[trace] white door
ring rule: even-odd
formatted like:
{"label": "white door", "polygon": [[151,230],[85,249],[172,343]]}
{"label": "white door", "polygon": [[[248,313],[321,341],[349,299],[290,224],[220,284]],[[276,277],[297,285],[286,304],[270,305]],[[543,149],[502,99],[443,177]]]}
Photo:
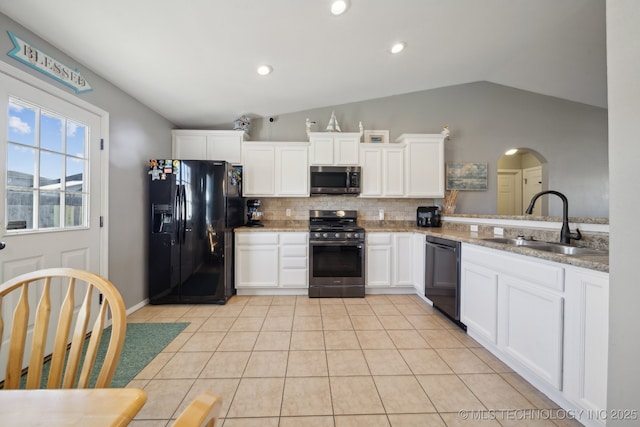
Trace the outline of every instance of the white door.
{"label": "white door", "polygon": [[497,215],[522,215],[522,194],[521,190],[522,174],[520,170],[506,170],[502,169],[498,171],[497,181],[498,203]]}
{"label": "white door", "polygon": [[0,279],[4,281],[21,273],[47,267],[73,267],[100,273],[101,160],[100,140],[101,134],[101,117],[1,73],[0,102],[4,110],[0,118],[2,137],[0,156],[0,163],[7,166],[0,180],[0,199],[5,208],[0,211],[0,235],[6,246],[0,253]]}
{"label": "white door", "polygon": [[[23,273],[48,267],[69,267],[87,270],[100,274],[106,274],[102,242],[103,234],[99,224],[104,201],[102,183],[103,174],[100,144],[101,136],[101,117],[63,99],[0,72],[0,134],[0,162],[3,166],[0,176],[0,240],[6,245],[0,252],[0,282]],[[6,316],[11,310],[12,301],[4,301],[2,308]],[[52,295],[52,308],[58,307],[56,299],[64,295]],[[84,294],[82,286],[77,286],[77,301]],[[98,298],[96,294],[92,312],[97,312]],[[5,327],[4,341],[8,331]]]}
{"label": "white door", "polygon": [[[533,196],[542,190],[542,169],[540,165],[536,167],[523,169],[522,181],[523,183],[523,211],[526,210]],[[543,211],[542,207],[547,205],[544,200],[539,200],[534,207],[533,214],[538,216],[543,215]]]}

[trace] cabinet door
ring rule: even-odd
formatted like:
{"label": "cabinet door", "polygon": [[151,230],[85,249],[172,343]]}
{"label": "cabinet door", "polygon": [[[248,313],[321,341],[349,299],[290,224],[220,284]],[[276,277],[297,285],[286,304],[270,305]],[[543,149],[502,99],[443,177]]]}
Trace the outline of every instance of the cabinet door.
{"label": "cabinet door", "polygon": [[310,161],[312,165],[330,165],[334,164],[334,137],[330,134],[325,135],[314,135],[310,137]]}
{"label": "cabinet door", "polygon": [[308,147],[306,146],[291,146],[293,147],[280,146],[276,148],[276,170],[277,175],[276,184],[276,195],[289,197],[294,196],[304,197],[309,195],[309,178],[308,155]]}
{"label": "cabinet door", "polygon": [[567,396],[584,408],[591,410],[606,410],[607,392],[609,301],[609,274],[575,268],[566,268],[567,307],[566,312],[564,390]]}
{"label": "cabinet door", "polygon": [[247,145],[246,143],[243,152],[243,196],[247,197],[254,196],[271,196],[275,195],[275,148],[271,145],[265,145],[255,144]]}
{"label": "cabinet door", "polygon": [[413,233],[412,240],[413,249],[412,252],[412,280],[418,294],[424,297],[425,293],[425,243],[426,245],[425,235],[420,233]]}
{"label": "cabinet door", "polygon": [[360,151],[360,164],[362,168],[361,186],[361,192],[360,197],[378,197],[382,196],[383,170],[382,150],[377,147],[367,148],[363,147]]}
{"label": "cabinet door", "polygon": [[242,139],[243,141],[242,132],[227,134],[215,134],[207,136],[207,160],[224,160],[234,164],[241,164]]}
{"label": "cabinet door", "polygon": [[498,273],[482,266],[465,260],[465,247],[462,251],[461,274],[461,293],[460,308],[461,322],[466,325],[469,331],[482,337],[490,343],[497,344],[498,287]]}
{"label": "cabinet door", "polygon": [[278,233],[236,233],[235,240],[236,245],[235,250],[235,280],[236,288],[267,287],[276,287],[278,283]]}
{"label": "cabinet door", "polygon": [[339,165],[359,165],[359,134],[355,134],[341,135],[339,134],[334,136],[334,164]]}
{"label": "cabinet door", "polygon": [[366,234],[367,241],[365,262],[366,264],[366,285],[369,287],[389,287],[392,283],[392,251],[393,239],[391,233],[383,233],[375,232]]}
{"label": "cabinet door", "polygon": [[394,258],[393,271],[394,277],[393,286],[402,287],[413,287],[412,275],[412,263],[413,259],[412,254],[413,246],[412,237],[412,233],[395,233],[393,237],[394,245]]}
{"label": "cabinet door", "polygon": [[407,138],[407,197],[444,197],[444,137],[438,136]]}
{"label": "cabinet door", "polygon": [[383,195],[389,197],[391,196],[400,197],[404,196],[405,190],[404,182],[405,180],[405,155],[404,148],[385,148],[383,151],[384,158],[383,173]]}
{"label": "cabinet door", "polygon": [[172,140],[172,155],[174,159],[195,160],[207,160],[207,138],[205,134],[195,135],[180,135],[174,133]]}
{"label": "cabinet door", "polygon": [[558,390],[562,390],[563,338],[563,327],[564,323],[563,312],[564,298],[560,295],[517,278],[502,273],[499,277],[499,314],[500,320],[498,335],[498,346],[508,355]]}

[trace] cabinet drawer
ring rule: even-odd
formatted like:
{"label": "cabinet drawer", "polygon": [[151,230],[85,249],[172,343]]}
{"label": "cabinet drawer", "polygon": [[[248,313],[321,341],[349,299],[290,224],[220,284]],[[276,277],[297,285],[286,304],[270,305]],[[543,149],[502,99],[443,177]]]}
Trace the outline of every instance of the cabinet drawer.
{"label": "cabinet drawer", "polygon": [[392,233],[367,233],[366,236],[367,240],[367,244],[372,245],[388,245],[392,244]]}
{"label": "cabinet drawer", "polygon": [[282,268],[301,269],[306,269],[308,266],[308,262],[306,257],[282,257],[280,260]]}
{"label": "cabinet drawer", "polygon": [[280,233],[280,240],[281,244],[286,245],[292,244],[295,245],[308,244],[308,233],[286,232],[288,233]]}
{"label": "cabinet drawer", "polygon": [[281,269],[280,274],[279,281],[281,286],[286,287],[291,287],[306,288],[308,281],[308,275],[306,269]]}
{"label": "cabinet drawer", "polygon": [[307,254],[308,246],[295,245],[297,246],[281,246],[280,251],[281,257],[305,257],[306,259]]}
{"label": "cabinet drawer", "polygon": [[252,232],[246,232],[242,233],[236,233],[236,244],[250,244],[255,245],[274,244],[278,244],[278,233]]}

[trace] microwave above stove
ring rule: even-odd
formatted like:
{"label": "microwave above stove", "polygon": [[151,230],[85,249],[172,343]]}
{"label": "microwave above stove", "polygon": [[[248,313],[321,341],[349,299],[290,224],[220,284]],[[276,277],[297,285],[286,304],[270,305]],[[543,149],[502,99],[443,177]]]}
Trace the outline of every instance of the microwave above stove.
{"label": "microwave above stove", "polygon": [[361,166],[310,166],[310,195],[359,195],[361,191]]}

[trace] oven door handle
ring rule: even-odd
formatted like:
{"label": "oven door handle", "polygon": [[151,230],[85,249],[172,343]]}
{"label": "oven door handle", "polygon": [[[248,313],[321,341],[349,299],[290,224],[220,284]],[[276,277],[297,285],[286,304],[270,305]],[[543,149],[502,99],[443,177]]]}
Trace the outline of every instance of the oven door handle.
{"label": "oven door handle", "polygon": [[310,241],[310,245],[313,246],[354,246],[358,248],[358,249],[362,249],[364,247],[364,243],[362,242],[344,241]]}
{"label": "oven door handle", "polygon": [[437,243],[429,241],[427,241],[425,245],[430,246],[441,249],[454,252],[456,251],[456,247],[454,247]]}

